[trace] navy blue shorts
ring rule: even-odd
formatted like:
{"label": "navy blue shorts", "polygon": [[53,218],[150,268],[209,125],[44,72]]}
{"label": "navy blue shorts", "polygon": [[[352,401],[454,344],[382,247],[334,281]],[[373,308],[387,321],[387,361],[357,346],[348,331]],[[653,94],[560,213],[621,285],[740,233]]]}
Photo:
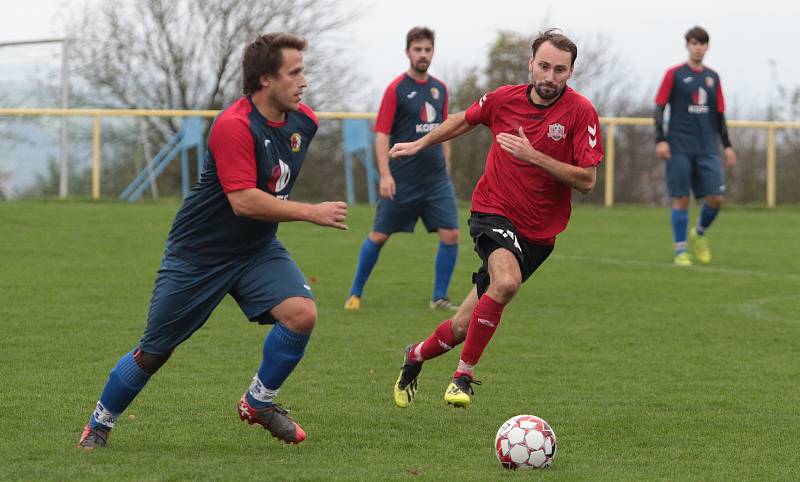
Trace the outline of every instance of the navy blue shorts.
{"label": "navy blue shorts", "polygon": [[724,194],[725,188],[719,154],[689,154],[672,151],[671,157],[666,163],[666,176],[669,196],[673,198],[690,196],[690,189],[696,198],[701,198],[707,196]]}
{"label": "navy blue shorts", "polygon": [[273,239],[266,249],[250,257],[231,260],[209,267],[196,265],[183,260],[168,252],[162,258],[150,304],[146,329],[139,345],[143,352],[154,354],[167,354],[189,337],[205,323],[213,311],[228,293],[234,298],[248,319],[263,324],[270,324],[276,321],[269,312],[273,308],[290,297],[303,297],[313,299],[312,293],[302,273],[287,251],[277,239]]}
{"label": "navy blue shorts", "polygon": [[431,183],[419,184],[397,184],[394,201],[382,196],[378,203],[373,230],[378,233],[391,234],[397,232],[413,232],[418,219],[421,218],[428,232],[434,232],[440,229],[458,229],[458,214],[453,185],[449,178]]}

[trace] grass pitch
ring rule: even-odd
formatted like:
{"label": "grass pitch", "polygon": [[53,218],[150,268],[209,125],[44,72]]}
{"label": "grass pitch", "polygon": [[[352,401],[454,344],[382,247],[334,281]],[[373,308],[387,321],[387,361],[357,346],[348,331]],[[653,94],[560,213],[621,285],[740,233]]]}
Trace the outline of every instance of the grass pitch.
{"label": "grass pitch", "polygon": [[[444,316],[427,308],[437,239],[421,233],[392,237],[368,283],[360,312],[343,311],[361,243],[370,226],[374,210],[366,206],[351,208],[348,233],[297,223],[283,223],[278,234],[313,283],[320,319],[305,357],[278,397],[310,434],[307,441],[295,447],[281,445],[264,431],[239,422],[234,406],[257,368],[266,328],[246,322],[233,301],[227,298],[204,327],[180,348],[122,417],[105,451],[83,452],[74,446],[115,361],[136,344],[142,332],[155,274],[177,203],[149,204],[22,202],[0,204],[0,460],[0,479],[25,480],[321,480],[340,479],[507,480],[534,477],[551,480],[798,480],[800,443],[800,208],[786,207],[775,210],[726,208],[710,232],[714,264],[686,269],[672,267],[667,209],[641,207],[577,208],[553,255],[522,289],[509,308],[476,373],[483,382],[467,411],[446,407],[441,397],[458,357],[454,352],[428,363],[422,373],[418,398],[408,410],[395,408],[390,397],[404,345],[427,336]],[[505,419],[524,412],[546,418],[558,434],[559,451],[553,467],[537,474],[505,472],[494,459],[494,433]],[[456,299],[466,294],[477,259],[465,234],[450,294]]]}

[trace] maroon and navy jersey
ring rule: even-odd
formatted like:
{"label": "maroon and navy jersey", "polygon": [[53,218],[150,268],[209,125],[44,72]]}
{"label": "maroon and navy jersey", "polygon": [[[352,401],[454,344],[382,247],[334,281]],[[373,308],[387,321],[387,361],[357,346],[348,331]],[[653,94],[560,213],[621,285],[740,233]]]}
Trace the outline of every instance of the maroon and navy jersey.
{"label": "maroon and navy jersey", "polygon": [[[444,83],[430,75],[426,82],[419,82],[404,73],[395,79],[387,88],[384,94],[375,124],[375,132],[390,134],[390,146],[400,142],[413,142],[437,127],[447,118],[448,104],[448,93]],[[443,146],[438,144],[421,151],[413,156],[401,159],[389,159],[390,171],[396,182],[417,184],[434,182],[447,177]]]}
{"label": "maroon and navy jersey", "polygon": [[671,68],[666,72],[656,97],[656,104],[660,106],[670,105],[669,123],[666,139],[674,151],[693,154],[719,153],[719,114],[724,113],[724,99],[718,73],[706,67],[696,70],[685,63]]}
{"label": "maroon and navy jersey", "polygon": [[[598,165],[604,156],[598,114],[589,100],[569,87],[556,101],[548,106],[537,106],[530,101],[531,84],[503,86],[485,95],[466,110],[466,121],[473,125],[481,123],[489,127],[494,136],[502,132],[517,135],[520,126],[534,148],[559,161],[584,168]],[[554,244],[556,235],[566,228],[571,212],[571,188],[559,182],[544,170],[528,162],[520,160],[503,150],[494,139],[486,159],[485,170],[472,195],[472,211],[501,215],[512,221],[521,236],[536,244]]]}
{"label": "maroon and navy jersey", "polygon": [[210,130],[204,166],[199,180],[184,201],[174,220],[167,242],[167,250],[186,261],[208,264],[222,262],[233,257],[250,255],[266,245],[276,235],[278,223],[262,221],[235,215],[225,194],[242,189],[257,188],[280,199],[287,198],[298,176],[311,140],[317,131],[318,121],[314,112],[307,106],[301,103],[298,111],[287,112],[284,122],[277,123],[269,121],[259,113],[249,97],[241,97],[217,116]]}

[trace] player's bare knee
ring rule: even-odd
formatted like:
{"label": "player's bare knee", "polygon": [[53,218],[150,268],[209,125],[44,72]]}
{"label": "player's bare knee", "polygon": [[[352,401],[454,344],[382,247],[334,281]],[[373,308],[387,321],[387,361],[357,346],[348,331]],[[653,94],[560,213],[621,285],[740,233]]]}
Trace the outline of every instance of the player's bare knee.
{"label": "player's bare knee", "polygon": [[457,244],[459,239],[460,231],[457,229],[449,229],[445,230],[440,230],[440,239],[443,243],[452,245],[453,244]]}
{"label": "player's bare knee", "polygon": [[516,293],[518,291],[522,281],[517,277],[511,275],[503,274],[505,275],[495,276],[491,280],[488,292],[493,298],[497,297],[496,301],[504,303],[510,300]]}
{"label": "player's bare knee", "polygon": [[684,209],[688,209],[689,205],[689,198],[687,197],[681,197],[677,198],[673,198],[672,203],[672,208],[686,210]]}
{"label": "player's bare knee", "polygon": [[140,351],[139,356],[136,360],[139,367],[143,371],[149,375],[154,375],[166,362],[171,356],[172,352],[164,354],[153,354]]}
{"label": "player's bare knee", "polygon": [[720,209],[723,203],[723,197],[719,195],[709,196],[705,197],[704,201],[707,205],[713,209]]}
{"label": "player's bare knee", "polygon": [[389,238],[388,234],[371,231],[368,236],[371,241],[376,244],[381,245],[385,244]]}
{"label": "player's bare knee", "polygon": [[286,316],[285,319],[280,320],[284,325],[292,331],[299,333],[311,333],[315,326],[317,318],[317,312],[316,305],[309,300],[309,303],[304,303],[299,305]]}

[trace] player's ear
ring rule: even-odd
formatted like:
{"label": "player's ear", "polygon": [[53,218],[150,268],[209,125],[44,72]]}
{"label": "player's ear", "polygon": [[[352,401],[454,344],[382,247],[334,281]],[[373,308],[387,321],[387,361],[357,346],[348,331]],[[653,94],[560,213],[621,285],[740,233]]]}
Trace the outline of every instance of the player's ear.
{"label": "player's ear", "polygon": [[267,74],[260,76],[259,78],[259,84],[260,86],[265,88],[269,86],[271,80],[269,75]]}

